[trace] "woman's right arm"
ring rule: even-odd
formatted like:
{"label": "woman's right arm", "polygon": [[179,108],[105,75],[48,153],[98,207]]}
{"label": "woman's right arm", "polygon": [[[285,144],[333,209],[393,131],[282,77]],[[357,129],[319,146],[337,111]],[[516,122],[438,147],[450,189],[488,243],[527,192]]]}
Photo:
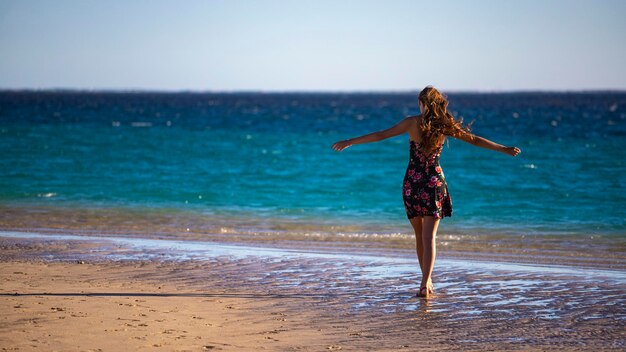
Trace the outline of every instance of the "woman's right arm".
{"label": "woman's right arm", "polygon": [[332,147],[335,151],[341,151],[355,144],[362,144],[367,143],[376,142],[392,137],[396,136],[408,131],[408,129],[411,124],[413,117],[408,117],[395,125],[385,130],[375,132],[349,139],[334,143]]}
{"label": "woman's right arm", "polygon": [[464,141],[475,146],[487,149],[496,151],[512,156],[516,156],[522,151],[517,147],[510,147],[498,144],[485,138],[463,131],[451,136]]}

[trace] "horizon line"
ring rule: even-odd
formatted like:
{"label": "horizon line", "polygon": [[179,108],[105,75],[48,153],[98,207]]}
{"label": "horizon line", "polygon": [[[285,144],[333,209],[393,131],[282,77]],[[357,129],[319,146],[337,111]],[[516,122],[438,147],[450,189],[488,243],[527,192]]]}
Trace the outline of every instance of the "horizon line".
{"label": "horizon line", "polygon": [[[0,88],[0,93],[17,93],[40,92],[63,93],[121,93],[140,94],[145,93],[168,94],[414,94],[420,92],[422,88],[418,89],[378,90],[374,89],[354,90],[275,90],[249,89],[217,90],[207,89],[203,90],[197,89],[157,89],[135,88],[24,88]],[[579,93],[626,93],[626,88],[609,88],[593,89],[522,89],[500,90],[483,90],[479,89],[471,90],[467,89],[449,90],[439,90],[443,93],[448,94],[513,94],[536,93],[568,93],[572,94]]]}

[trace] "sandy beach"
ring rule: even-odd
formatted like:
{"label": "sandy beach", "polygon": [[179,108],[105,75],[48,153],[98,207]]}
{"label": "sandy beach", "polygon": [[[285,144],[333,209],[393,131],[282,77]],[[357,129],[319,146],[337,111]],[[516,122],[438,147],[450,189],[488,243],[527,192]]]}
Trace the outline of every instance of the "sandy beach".
{"label": "sandy beach", "polygon": [[[282,350],[306,346],[316,350],[331,347],[332,337],[309,327],[308,321],[313,320],[312,310],[290,310],[283,306],[294,306],[299,297],[274,295],[242,290],[231,292],[207,282],[207,290],[177,284],[182,278],[174,274],[184,268],[150,263],[100,264],[86,264],[10,262],[2,264],[3,291],[1,308],[3,312],[0,336],[2,350],[93,351],[135,351],[146,350],[183,351],[253,349]],[[213,270],[217,268],[188,267],[196,274],[204,269]]]}
{"label": "sandy beach", "polygon": [[626,276],[623,271],[447,259],[438,260],[434,278],[436,293],[430,300],[416,299],[416,265],[411,258],[391,254],[385,256],[354,252],[333,252],[245,246],[226,243],[66,236],[4,231],[0,236],[1,309],[4,313],[0,325],[0,349],[31,351],[39,350],[78,351],[158,350],[173,351],[230,350],[310,351],[333,350],[582,350],[592,347],[599,350],[623,350],[626,345]]}

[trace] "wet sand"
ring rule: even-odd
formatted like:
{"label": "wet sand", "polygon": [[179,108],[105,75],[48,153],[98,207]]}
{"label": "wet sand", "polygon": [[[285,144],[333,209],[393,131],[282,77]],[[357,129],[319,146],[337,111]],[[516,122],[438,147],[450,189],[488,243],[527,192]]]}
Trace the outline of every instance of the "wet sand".
{"label": "wet sand", "polygon": [[403,254],[301,249],[234,245],[229,243],[28,234],[0,232],[0,311],[0,348],[7,350],[148,350],[187,351],[214,350],[293,350],[310,351],[333,350],[533,350],[624,350],[626,346],[626,272],[619,270],[491,262],[453,258],[437,259],[433,279],[437,293],[428,300],[415,298],[419,278],[416,260]]}

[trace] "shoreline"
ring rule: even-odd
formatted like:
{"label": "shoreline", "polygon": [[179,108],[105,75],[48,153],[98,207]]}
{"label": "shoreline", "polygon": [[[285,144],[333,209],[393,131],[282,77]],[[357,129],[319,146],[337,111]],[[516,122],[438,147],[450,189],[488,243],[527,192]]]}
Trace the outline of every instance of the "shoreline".
{"label": "shoreline", "polygon": [[[246,244],[273,245],[298,248],[344,247],[348,250],[414,252],[414,236],[402,228],[380,228],[347,224],[336,224],[329,220],[316,224],[287,219],[257,219],[241,216],[237,218],[223,217],[219,214],[207,214],[183,211],[122,209],[104,208],[83,209],[46,206],[0,206],[0,231],[30,232],[138,238],[152,238],[178,240],[230,242]],[[621,270],[626,270],[626,239],[623,235],[539,234],[523,234],[499,233],[487,230],[469,230],[460,232],[443,228],[437,236],[438,254],[449,257],[514,262],[539,263],[550,265],[569,265],[581,267],[598,267]]]}
{"label": "shoreline", "polygon": [[[69,262],[89,260],[95,262],[114,260],[121,261],[134,261],[153,260],[173,262],[183,262],[189,260],[201,260],[214,257],[227,257],[239,260],[252,256],[266,258],[312,258],[331,259],[345,261],[360,260],[368,262],[412,267],[418,265],[414,251],[392,250],[385,248],[374,249],[366,247],[318,246],[314,243],[309,246],[301,246],[301,241],[291,245],[272,243],[249,243],[228,241],[158,238],[143,238],[105,235],[97,236],[81,234],[55,234],[35,232],[0,231],[0,239],[16,241],[55,243],[71,242],[77,245],[77,250],[64,253],[54,253],[56,259],[50,260],[52,253],[41,252],[36,255],[51,261]],[[491,257],[484,258],[468,256],[442,255],[438,253],[437,260],[438,265],[467,269],[474,268],[485,271],[496,270],[521,271],[580,276],[591,275],[614,279],[626,284],[626,270],[599,266],[576,266],[561,264],[548,264],[544,262],[532,261],[495,260]],[[89,252],[83,251],[87,247]]]}
{"label": "shoreline", "polygon": [[370,255],[342,250],[336,253],[189,241],[15,234],[12,238],[0,233],[0,273],[3,283],[0,295],[0,309],[7,313],[0,325],[2,347],[24,350],[56,349],[69,350],[115,350],[121,344],[133,350],[147,350],[162,347],[166,350],[245,350],[254,349],[307,351],[330,350],[582,350],[592,347],[602,350],[623,350],[626,344],[623,326],[626,322],[626,272],[535,265],[480,262],[448,259],[437,260],[433,276],[436,294],[429,300],[415,298],[418,280],[416,259]]}
{"label": "shoreline", "polygon": [[[253,235],[194,233],[175,234],[171,233],[149,234],[144,232],[128,233],[113,232],[103,233],[92,231],[41,228],[37,229],[8,229],[0,227],[0,237],[5,233],[19,233],[50,236],[50,237],[71,235],[84,240],[109,240],[131,241],[152,240],[175,241],[194,243],[220,243],[241,246],[264,247],[288,250],[310,250],[330,253],[344,251],[366,254],[408,258],[415,259],[414,239],[402,241],[391,239],[391,244],[379,239],[369,240],[365,238],[325,239],[303,237],[298,235],[277,237],[262,235]],[[482,239],[476,237],[470,242],[456,235],[451,235],[457,243],[451,246],[445,235],[438,235],[437,259],[445,258],[463,260],[530,265],[572,267],[583,269],[600,269],[618,271],[626,270],[626,259],[619,255],[603,255],[591,250],[585,254],[558,251],[551,248],[516,248],[511,249],[495,248],[483,244],[482,251],[476,251],[481,245]]]}

